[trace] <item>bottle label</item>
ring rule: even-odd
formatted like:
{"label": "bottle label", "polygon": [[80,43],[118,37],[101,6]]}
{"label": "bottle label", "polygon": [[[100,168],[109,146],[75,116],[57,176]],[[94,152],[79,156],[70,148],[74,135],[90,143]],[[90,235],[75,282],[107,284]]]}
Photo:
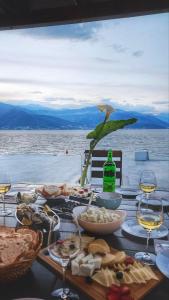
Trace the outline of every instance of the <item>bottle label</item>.
{"label": "bottle label", "polygon": [[113,170],[105,170],[104,172],[104,176],[109,177],[114,177],[116,175],[114,171],[113,173]]}

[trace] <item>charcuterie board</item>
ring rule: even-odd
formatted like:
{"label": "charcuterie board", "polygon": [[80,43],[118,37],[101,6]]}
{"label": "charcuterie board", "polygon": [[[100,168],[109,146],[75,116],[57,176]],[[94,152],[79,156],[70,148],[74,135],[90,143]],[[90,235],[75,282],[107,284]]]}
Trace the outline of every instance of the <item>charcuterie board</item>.
{"label": "charcuterie board", "polygon": [[[86,283],[85,278],[81,276],[76,276],[72,275],[71,271],[69,268],[66,272],[66,280],[70,283],[76,288],[88,296],[89,299],[94,300],[105,300],[108,298],[106,297],[108,290],[109,289],[105,287],[94,281],[91,283]],[[158,281],[153,279],[149,280],[146,284],[130,284],[129,286],[131,290],[131,294],[134,300],[140,300],[155,287],[162,281],[164,277],[157,269],[153,269],[154,273],[158,277]],[[38,256],[38,260],[48,268],[54,272],[55,272],[60,276],[62,276],[62,268],[59,264],[52,260],[48,254],[48,252],[47,248],[41,250]]]}

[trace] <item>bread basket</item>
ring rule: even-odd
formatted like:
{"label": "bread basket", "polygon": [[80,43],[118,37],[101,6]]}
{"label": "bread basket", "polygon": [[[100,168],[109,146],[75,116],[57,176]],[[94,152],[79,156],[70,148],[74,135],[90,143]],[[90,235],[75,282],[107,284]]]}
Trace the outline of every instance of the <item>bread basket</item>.
{"label": "bread basket", "polygon": [[[29,251],[21,253],[12,263],[0,264],[0,283],[7,283],[7,282],[15,280],[19,278],[25,274],[31,266],[34,260],[35,260],[42,245],[43,240],[43,236],[41,232],[39,231],[35,232],[34,230],[34,238],[33,236],[34,242],[33,240],[34,244],[29,250]],[[18,229],[1,226],[0,227],[0,234],[2,234],[2,232],[7,232],[7,231],[11,232],[11,236],[13,234],[20,233],[21,230],[24,237],[24,230],[26,230],[26,234],[30,233],[28,232],[30,231],[33,235],[33,231],[27,228],[26,227],[21,229],[19,228]],[[36,239],[36,244],[35,241],[35,237]],[[6,241],[8,240],[7,238]],[[31,246],[31,241],[30,244]]]}

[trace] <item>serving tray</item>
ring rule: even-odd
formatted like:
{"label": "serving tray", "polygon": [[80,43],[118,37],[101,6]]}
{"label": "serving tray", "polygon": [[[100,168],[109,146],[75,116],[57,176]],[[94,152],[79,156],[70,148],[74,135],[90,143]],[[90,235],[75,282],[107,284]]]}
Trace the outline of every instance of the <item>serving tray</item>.
{"label": "serving tray", "polygon": [[[66,272],[66,280],[70,283],[76,288],[85,294],[92,300],[107,300],[106,296],[108,291],[108,288],[104,287],[96,282],[93,281],[91,284],[87,284],[84,277],[80,276],[75,276],[71,274],[71,270],[69,268]],[[164,276],[157,270],[153,270],[158,278],[160,280],[158,281],[152,279],[145,284],[133,284],[129,285],[129,286],[131,290],[131,294],[134,299],[135,300],[140,300],[155,287],[164,279]],[[48,268],[53,271],[57,273],[60,276],[62,276],[62,270],[61,266],[50,258],[47,248],[40,250],[38,257],[38,260]]]}

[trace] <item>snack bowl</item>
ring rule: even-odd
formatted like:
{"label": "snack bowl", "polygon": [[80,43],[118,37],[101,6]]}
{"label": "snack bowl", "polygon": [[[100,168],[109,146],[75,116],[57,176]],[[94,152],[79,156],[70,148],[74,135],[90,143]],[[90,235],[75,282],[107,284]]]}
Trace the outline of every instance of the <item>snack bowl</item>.
{"label": "snack bowl", "polygon": [[[113,221],[103,223],[99,222],[93,222],[85,220],[81,218],[82,213],[86,212],[88,208],[86,207],[88,206],[78,206],[73,209],[73,214],[75,218],[77,218],[79,225],[86,231],[91,233],[100,234],[110,234],[117,230],[122,224],[124,222],[127,215],[126,211],[118,210],[117,209],[116,211],[107,209],[105,210],[109,213],[113,213],[117,215],[117,219],[116,217]],[[98,210],[102,208],[91,206],[90,208],[94,209],[92,210]]]}
{"label": "snack bowl", "polygon": [[[5,283],[16,280],[24,275],[29,269],[36,258],[41,248],[43,241],[43,236],[41,231],[35,231],[31,229],[27,228],[15,228],[3,226],[0,226],[0,237],[1,255],[0,278],[0,283]],[[5,252],[5,255],[2,254]]]}
{"label": "snack bowl", "polygon": [[50,223],[54,221],[56,225],[55,224],[54,231],[55,231],[59,230],[60,226],[60,219],[58,215],[52,210],[47,206],[40,206],[32,204],[31,205],[21,204],[19,205],[18,205],[15,211],[15,217],[17,221],[20,225],[26,226],[30,226],[32,228],[36,230],[40,230],[48,232],[50,229]]}
{"label": "snack bowl", "polygon": [[118,193],[114,192],[100,192],[102,193],[98,193],[96,197],[96,202],[97,206],[102,207],[104,207],[108,209],[113,209],[113,210],[117,209],[120,205],[122,200],[122,195]]}

